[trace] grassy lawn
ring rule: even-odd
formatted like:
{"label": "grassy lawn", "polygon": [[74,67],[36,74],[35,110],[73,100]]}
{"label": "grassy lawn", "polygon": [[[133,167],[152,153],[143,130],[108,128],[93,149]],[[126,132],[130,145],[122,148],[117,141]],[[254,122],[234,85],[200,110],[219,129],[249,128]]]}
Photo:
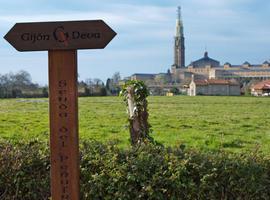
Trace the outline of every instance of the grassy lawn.
{"label": "grassy lawn", "polygon": [[[207,150],[214,150],[223,149],[227,151],[242,152],[247,150],[254,151],[257,149],[265,153],[270,153],[270,98],[238,97],[197,97],[175,96],[173,97],[149,97],[150,124],[152,125],[153,132],[152,136],[158,141],[168,146],[184,144],[188,147]],[[108,141],[115,140],[119,142],[119,146],[124,147],[129,145],[129,135],[127,125],[127,117],[125,105],[120,97],[93,97],[89,98],[80,98],[79,103],[80,139],[93,139],[101,141]],[[39,138],[46,141],[49,137],[48,118],[48,99],[0,99],[0,138],[16,140]]]}

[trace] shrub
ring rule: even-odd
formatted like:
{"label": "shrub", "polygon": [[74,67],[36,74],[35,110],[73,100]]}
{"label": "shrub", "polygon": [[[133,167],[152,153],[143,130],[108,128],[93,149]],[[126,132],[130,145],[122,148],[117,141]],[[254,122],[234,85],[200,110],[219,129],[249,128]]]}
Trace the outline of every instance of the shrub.
{"label": "shrub", "polygon": [[35,199],[40,200],[47,199],[50,194],[49,185],[49,152],[47,146],[37,141],[32,141],[32,142],[12,144],[5,142],[0,142],[0,199],[11,200],[33,200]]}
{"label": "shrub", "polygon": [[[150,144],[146,145],[141,145],[140,148],[120,149],[113,144],[104,144],[97,142],[83,141],[80,146],[81,152],[81,199],[193,199],[270,199],[270,161],[268,157],[254,154],[238,155],[240,154],[228,154],[220,152],[198,152],[194,150],[185,150],[182,145],[178,148],[166,148]],[[10,144],[4,141],[0,145],[0,199],[11,200],[11,199],[30,200],[35,200],[48,199],[50,195],[49,188],[49,168],[48,145],[37,141],[32,142],[15,144]]]}

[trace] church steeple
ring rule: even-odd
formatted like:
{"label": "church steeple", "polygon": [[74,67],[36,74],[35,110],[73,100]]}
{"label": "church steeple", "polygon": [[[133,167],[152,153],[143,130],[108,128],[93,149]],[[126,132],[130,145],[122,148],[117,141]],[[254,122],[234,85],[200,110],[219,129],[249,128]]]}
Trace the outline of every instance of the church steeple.
{"label": "church steeple", "polygon": [[180,5],[177,9],[176,29],[175,39],[174,52],[174,65],[176,68],[185,67],[185,52],[184,37],[183,24],[181,14],[181,8]]}
{"label": "church steeple", "polygon": [[176,25],[176,37],[181,37],[179,36],[183,35],[183,26],[181,14],[181,7],[179,6],[177,10],[177,14]]}

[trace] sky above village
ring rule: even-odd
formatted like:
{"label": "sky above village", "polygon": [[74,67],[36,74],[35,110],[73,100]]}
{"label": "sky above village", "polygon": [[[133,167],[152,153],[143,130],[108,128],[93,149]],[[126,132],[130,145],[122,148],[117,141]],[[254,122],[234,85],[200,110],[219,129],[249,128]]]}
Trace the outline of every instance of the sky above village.
{"label": "sky above village", "polygon": [[78,61],[79,79],[84,80],[88,78],[99,78],[104,81],[116,72],[120,72],[121,76],[125,77],[135,73],[155,73],[166,72],[173,63],[173,37],[175,33],[175,23],[177,6],[182,6],[186,52],[186,65],[202,57],[206,48],[209,53],[209,57],[219,60],[223,65],[226,61],[235,64],[241,64],[246,61],[255,64],[259,64],[270,59],[270,0],[264,0],[161,0],[69,0],[12,0],[12,1],[1,1],[0,14],[0,74],[25,70],[31,74],[33,82],[41,84],[47,84],[48,63],[47,52],[18,52],[2,38],[16,22],[53,21],[82,20],[103,19],[110,27],[116,31],[117,35],[105,49],[99,50],[80,50],[78,54]]}

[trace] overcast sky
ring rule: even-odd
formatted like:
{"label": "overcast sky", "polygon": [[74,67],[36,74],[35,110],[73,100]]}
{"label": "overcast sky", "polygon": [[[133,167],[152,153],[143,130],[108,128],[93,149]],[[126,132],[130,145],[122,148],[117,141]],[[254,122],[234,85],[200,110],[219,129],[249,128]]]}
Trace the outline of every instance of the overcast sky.
{"label": "overcast sky", "polygon": [[209,52],[209,56],[223,63],[241,64],[245,61],[252,63],[262,63],[270,58],[270,0],[168,0],[132,0],[25,0],[1,1],[0,14],[0,74],[25,70],[31,73],[33,81],[42,84],[47,84],[47,52],[18,52],[2,38],[16,22],[45,21],[102,19],[115,30],[118,34],[104,50],[81,50],[78,55],[79,73],[81,81],[87,78],[100,78],[104,81],[115,72],[119,71],[122,77],[128,76],[134,73],[157,73],[167,71],[173,63],[173,37],[175,30],[176,9],[178,5],[182,6],[182,14],[184,26],[186,53],[186,65],[202,57],[205,49]]}

